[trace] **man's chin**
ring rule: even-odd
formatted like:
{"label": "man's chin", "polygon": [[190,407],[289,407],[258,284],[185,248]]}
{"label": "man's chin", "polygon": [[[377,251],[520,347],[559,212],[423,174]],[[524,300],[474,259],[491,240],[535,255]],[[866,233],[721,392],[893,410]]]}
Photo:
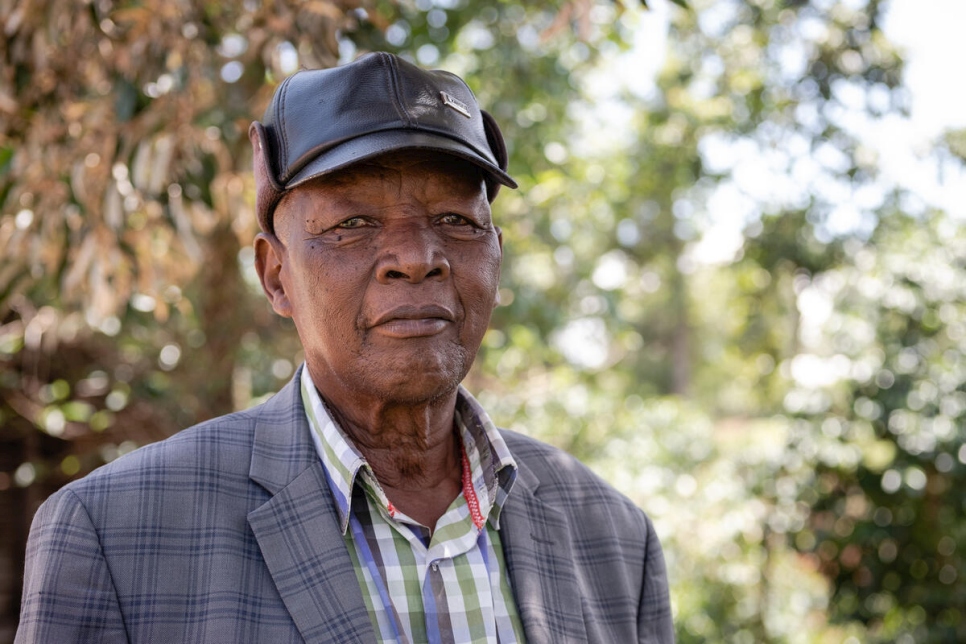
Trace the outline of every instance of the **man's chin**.
{"label": "man's chin", "polygon": [[472,361],[466,359],[464,355],[442,357],[423,354],[413,356],[402,364],[397,362],[382,372],[377,380],[369,380],[363,388],[368,389],[370,394],[386,402],[398,404],[415,406],[444,400],[453,394],[465,376]]}
{"label": "man's chin", "polygon": [[447,399],[455,392],[462,380],[463,374],[431,373],[422,372],[413,374],[410,378],[395,380],[384,383],[371,383],[374,387],[368,388],[370,395],[390,404],[409,406],[419,406],[439,402]]}
{"label": "man's chin", "polygon": [[407,343],[389,347],[370,344],[363,349],[354,369],[340,373],[322,361],[322,369],[311,369],[311,356],[308,360],[315,384],[324,395],[331,388],[342,389],[343,395],[329,393],[338,399],[347,396],[361,404],[364,399],[376,404],[419,406],[442,401],[452,396],[471,367],[475,354],[454,343]]}

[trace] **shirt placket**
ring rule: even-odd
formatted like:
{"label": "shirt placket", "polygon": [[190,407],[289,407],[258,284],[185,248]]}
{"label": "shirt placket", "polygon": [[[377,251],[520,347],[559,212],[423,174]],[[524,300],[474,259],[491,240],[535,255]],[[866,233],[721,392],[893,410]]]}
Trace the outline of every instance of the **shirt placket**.
{"label": "shirt placket", "polygon": [[[370,473],[360,478],[370,510],[378,512],[383,521],[407,541],[413,553],[418,572],[427,639],[431,643],[455,642],[457,633],[468,635],[472,627],[464,616],[464,597],[455,560],[460,555],[480,560],[473,565],[483,565],[488,572],[483,576],[489,580],[486,531],[473,485],[465,452],[463,458],[463,493],[440,519],[428,548],[416,532],[426,529],[392,506]],[[388,616],[396,619],[396,632],[407,632],[408,621],[399,619],[399,614],[392,602],[393,593],[379,591]],[[476,583],[472,599],[475,608],[482,610],[493,603],[490,585]],[[495,633],[489,633],[492,619],[483,619],[488,641],[496,641]],[[454,624],[454,608],[460,622]],[[479,548],[479,557],[474,557],[474,548]],[[452,602],[459,602],[460,606],[452,606]]]}

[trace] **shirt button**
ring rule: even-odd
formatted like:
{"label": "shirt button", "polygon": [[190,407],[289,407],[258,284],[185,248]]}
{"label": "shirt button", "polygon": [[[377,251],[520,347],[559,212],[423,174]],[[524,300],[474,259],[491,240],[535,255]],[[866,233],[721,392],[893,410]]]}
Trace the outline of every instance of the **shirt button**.
{"label": "shirt button", "polygon": [[439,568],[439,563],[434,561],[431,565],[431,567],[434,572],[438,572]]}

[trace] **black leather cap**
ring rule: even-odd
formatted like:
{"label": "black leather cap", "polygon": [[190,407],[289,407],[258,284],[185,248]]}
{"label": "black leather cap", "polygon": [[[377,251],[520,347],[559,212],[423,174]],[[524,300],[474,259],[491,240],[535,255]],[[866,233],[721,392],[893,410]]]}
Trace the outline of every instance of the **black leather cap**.
{"label": "black leather cap", "polygon": [[425,149],[453,155],[477,165],[484,171],[489,201],[494,199],[501,184],[516,189],[517,185],[507,173],[507,153],[502,134],[493,118],[478,106],[476,98],[463,80],[447,71],[426,71],[391,54],[376,51],[349,64],[331,69],[302,71],[285,79],[276,91],[262,121],[252,123],[249,133],[254,149],[258,220],[263,230],[272,231],[272,212],[284,193],[308,181],[387,152],[406,149]]}

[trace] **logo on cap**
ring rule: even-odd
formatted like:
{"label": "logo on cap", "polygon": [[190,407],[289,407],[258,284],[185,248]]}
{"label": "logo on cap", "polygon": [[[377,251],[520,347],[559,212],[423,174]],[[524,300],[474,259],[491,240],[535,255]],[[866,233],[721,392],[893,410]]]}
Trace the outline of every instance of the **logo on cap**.
{"label": "logo on cap", "polygon": [[440,94],[443,104],[451,108],[467,118],[472,118],[468,107],[466,104],[445,92],[441,90]]}

